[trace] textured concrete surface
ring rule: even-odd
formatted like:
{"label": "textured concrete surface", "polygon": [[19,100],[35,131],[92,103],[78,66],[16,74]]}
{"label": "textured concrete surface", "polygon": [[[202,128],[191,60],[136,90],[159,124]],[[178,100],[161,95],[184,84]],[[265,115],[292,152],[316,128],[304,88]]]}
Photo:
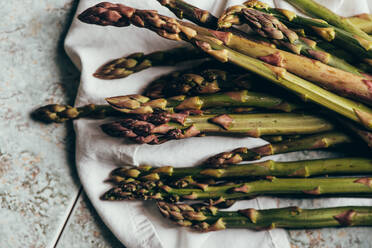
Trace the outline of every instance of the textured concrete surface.
{"label": "textured concrete surface", "polygon": [[63,51],[61,44],[70,19],[70,14],[75,2],[68,0],[38,1],[24,1],[0,1],[0,45],[0,176],[0,197],[1,201],[0,222],[0,247],[50,247],[58,235],[73,201],[80,186],[72,163],[74,151],[73,143],[74,139],[71,127],[52,125],[44,125],[33,121],[30,117],[30,113],[36,106],[52,102],[71,102],[78,86],[79,74]]}
{"label": "textured concrete surface", "polygon": [[[85,196],[79,194],[80,185],[76,174],[74,162],[74,138],[71,124],[61,125],[46,125],[33,121],[30,117],[30,112],[38,106],[50,103],[73,103],[79,79],[79,74],[63,51],[62,42],[78,1],[66,0],[19,0],[17,1],[0,1],[0,45],[0,185],[0,247],[53,247],[57,242],[57,247],[123,247],[102,222]],[[372,247],[370,236],[372,229],[364,228],[355,229],[330,229],[303,231],[303,230],[289,232],[293,247],[333,247],[337,248],[362,247]]]}
{"label": "textured concrete surface", "polygon": [[[80,197],[78,203],[74,208],[75,200],[78,196],[80,185],[75,169],[74,160],[74,136],[71,124],[59,125],[55,124],[47,125],[32,120],[30,114],[36,107],[51,103],[67,103],[72,104],[77,90],[80,74],[63,51],[63,41],[78,1],[66,0],[21,0],[19,1],[0,1],[0,45],[0,175],[0,247],[26,248],[54,247],[63,230],[67,231],[56,247],[120,247],[120,244],[111,233],[96,216],[92,207],[85,204]],[[65,225],[71,209],[71,225]],[[70,233],[75,233],[75,237],[70,237]]]}
{"label": "textured concrete surface", "polygon": [[0,136],[0,194],[1,200],[0,223],[0,247],[49,247],[54,241],[59,232],[79,188],[79,184],[73,164],[73,136],[72,129],[62,125],[44,125],[31,120],[30,112],[37,106],[51,102],[70,102],[78,84],[79,74],[64,53],[60,43],[70,18],[70,12],[74,5],[73,1],[62,0],[58,1],[0,1],[0,14],[2,18],[0,25]]}
{"label": "textured concrete surface", "polygon": [[82,194],[79,198],[77,203],[71,216],[66,224],[65,230],[61,236],[57,247],[70,248],[78,248],[82,247],[91,248],[108,248],[112,247],[117,248],[126,248],[114,236],[101,220],[90,203],[85,194]]}
{"label": "textured concrete surface", "polygon": [[348,228],[342,228],[340,229],[333,229],[311,230],[306,230],[290,231],[289,236],[291,239],[291,244],[292,248],[368,248],[372,247],[371,236],[372,232],[371,228],[356,228],[352,229]]}

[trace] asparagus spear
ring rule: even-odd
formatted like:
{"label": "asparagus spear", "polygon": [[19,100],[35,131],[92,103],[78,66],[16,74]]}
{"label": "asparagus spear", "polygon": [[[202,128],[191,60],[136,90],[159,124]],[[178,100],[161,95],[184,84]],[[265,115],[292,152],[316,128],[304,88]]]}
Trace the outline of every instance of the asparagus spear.
{"label": "asparagus spear", "polygon": [[338,158],[336,159],[323,159],[288,162],[278,162],[271,160],[248,164],[228,165],[224,168],[205,168],[205,166],[191,167],[181,167],[177,168],[172,166],[156,167],[147,166],[134,168],[118,168],[111,172],[111,176],[117,179],[122,177],[121,181],[126,181],[130,178],[142,181],[161,181],[165,183],[169,181],[173,182],[185,178],[191,182],[198,182],[209,179],[234,181],[249,178],[273,176],[278,177],[285,177],[304,178],[325,175],[360,175],[372,173],[372,160],[365,158]]}
{"label": "asparagus spear", "polygon": [[346,19],[341,17],[326,7],[319,4],[313,0],[286,0],[291,4],[303,12],[313,17],[322,19],[326,21],[330,24],[334,26],[344,30],[352,34],[356,37],[359,37],[368,41],[372,43],[372,37],[371,37],[359,28]]}
{"label": "asparagus spear", "polygon": [[247,228],[257,230],[266,230],[276,228],[296,229],[311,228],[338,227],[372,226],[372,207],[364,206],[353,206],[315,209],[302,209],[298,207],[292,207],[272,209],[258,210],[252,208],[235,211],[219,211],[216,207],[210,206],[192,206],[185,204],[172,204],[164,202],[158,202],[158,207],[163,216],[170,219],[179,225],[190,227],[202,232],[223,230],[229,228]]}
{"label": "asparagus spear", "polygon": [[34,111],[32,115],[36,119],[48,123],[54,122],[61,123],[66,121],[80,118],[84,117],[95,118],[99,119],[108,117],[109,116],[117,116],[121,114],[121,113],[115,110],[108,105],[99,105],[91,104],[85,105],[81,107],[73,107],[68,105],[54,104],[43,106]]}
{"label": "asparagus spear", "polygon": [[[305,100],[309,99],[344,116],[362,124],[368,129],[372,129],[372,111],[368,108],[360,104],[336,95],[321,88],[288,72],[283,68],[271,65],[254,58],[244,55],[230,48],[238,49],[247,53],[252,53],[251,56],[256,57],[264,56],[266,61],[275,61],[284,62],[282,55],[286,52],[271,51],[272,48],[264,46],[258,50],[260,44],[255,43],[229,33],[210,30],[164,16],[160,15],[155,11],[137,10],[120,4],[102,3],[88,9],[79,15],[79,19],[84,22],[101,25],[128,26],[132,23],[139,27],[147,28],[156,32],[163,37],[178,41],[182,39],[192,43],[221,62],[229,62],[248,70],[258,74],[274,83],[297,93]],[[328,78],[325,73],[335,69],[319,62],[314,64],[311,59],[309,67],[305,66],[303,62],[308,60],[305,58],[298,59],[296,57],[291,64],[300,70],[310,74],[312,78],[319,77],[321,82],[324,78]],[[345,92],[357,88],[361,89],[367,87],[367,89],[370,82],[363,79],[363,87],[355,87],[354,83],[350,89],[346,86],[349,76],[355,78],[354,74],[350,74],[345,75],[343,71],[337,71],[333,74],[344,77],[336,82],[343,82]],[[285,59],[287,62],[293,56],[298,56],[290,53]],[[321,70],[324,66],[328,68],[326,71]]]}
{"label": "asparagus spear", "polygon": [[296,28],[303,28],[311,30],[315,32],[319,36],[325,40],[336,43],[345,49],[348,50],[361,58],[372,59],[372,42],[370,37],[366,38],[365,36],[356,35],[354,34],[334,26],[333,26],[322,20],[313,19],[299,16],[294,13],[290,11],[286,10],[271,8],[267,5],[256,0],[251,0],[244,3],[245,6],[249,8],[254,8],[269,14],[271,14],[287,25]]}
{"label": "asparagus spear", "polygon": [[275,97],[268,94],[252,92],[245,90],[237,91],[217,93],[213,94],[188,97],[184,95],[167,98],[160,98],[152,100],[144,96],[138,95],[133,95],[119,96],[106,98],[106,101],[115,109],[121,112],[126,113],[145,114],[154,112],[154,109],[160,109],[170,111],[195,110],[205,109],[217,107],[257,107],[261,108],[279,110],[287,112],[291,112],[297,109],[304,108],[304,106],[297,104],[285,101],[280,98]]}
{"label": "asparagus spear", "polygon": [[355,26],[356,26],[362,30],[363,31],[369,34],[372,34],[372,15],[370,14],[362,13],[364,14],[361,14],[353,16],[347,18],[343,18],[350,22]]}
{"label": "asparagus spear", "polygon": [[177,0],[158,0],[158,2],[162,5],[166,7],[174,13],[177,17],[181,19],[185,18],[193,22],[198,25],[206,27],[212,29],[216,29],[218,28],[217,21],[218,23],[218,18],[214,16],[209,12],[205,10],[200,9],[186,2]]}
{"label": "asparagus spear", "polygon": [[208,159],[208,160],[204,163],[210,167],[223,167],[227,164],[235,164],[244,161],[256,160],[266,156],[297,151],[317,149],[326,148],[347,144],[353,144],[353,139],[347,135],[343,133],[339,132],[326,132],[328,133],[323,133],[277,143],[269,144],[260,147],[249,149],[245,147],[238,148],[230,152],[224,152],[216,155]]}
{"label": "asparagus spear", "polygon": [[123,200],[142,199],[147,200],[152,199],[176,202],[184,200],[206,200],[211,199],[215,202],[221,202],[232,199],[244,199],[262,195],[285,196],[305,196],[310,197],[333,196],[367,197],[372,195],[372,178],[363,177],[333,178],[281,178],[269,177],[268,179],[223,185],[211,186],[207,184],[198,186],[198,188],[176,188],[163,184],[162,181],[147,181],[143,182],[135,180],[123,183],[107,191],[101,198],[105,200]]}
{"label": "asparagus spear", "polygon": [[110,61],[99,68],[93,75],[98,78],[103,79],[115,79],[124,78],[136,72],[138,72],[153,66],[164,66],[173,65],[184,61],[201,59],[206,57],[204,53],[200,52],[200,51],[190,47],[179,47],[170,50],[162,51],[158,51],[148,54],[140,53],[136,53]]}
{"label": "asparagus spear", "polygon": [[142,119],[128,118],[102,125],[102,130],[109,135],[115,137],[124,137],[129,138],[139,143],[159,144],[174,139],[181,139],[198,136],[206,134],[211,135],[215,134],[220,135],[228,134],[231,135],[239,135],[255,137],[259,137],[263,135],[274,135],[309,134],[332,130],[334,125],[321,118],[311,115],[284,113],[260,114],[244,114],[189,116],[179,114],[178,122],[172,121],[168,118],[169,113],[153,113],[155,114],[141,115],[139,117],[147,117]]}

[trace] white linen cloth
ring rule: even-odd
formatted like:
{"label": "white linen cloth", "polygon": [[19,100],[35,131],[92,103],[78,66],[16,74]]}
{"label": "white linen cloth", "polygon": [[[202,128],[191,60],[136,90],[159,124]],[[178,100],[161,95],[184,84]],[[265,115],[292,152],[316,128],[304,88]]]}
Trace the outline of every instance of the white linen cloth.
{"label": "white linen cloth", "polygon": [[[85,120],[81,119],[74,122],[77,139],[76,159],[77,167],[81,182],[89,198],[105,223],[119,239],[129,248],[139,247],[148,248],[201,247],[205,248],[214,247],[274,247],[281,248],[290,247],[286,232],[280,229],[260,232],[242,229],[229,230],[207,233],[197,233],[185,228],[181,228],[161,217],[153,202],[132,201],[114,202],[101,201],[99,197],[111,186],[103,182],[114,167],[129,164],[134,165],[147,164],[155,166],[167,165],[180,166],[189,166],[196,165],[211,155],[243,146],[253,147],[265,144],[264,140],[251,138],[207,137],[173,141],[160,145],[135,145],[121,139],[109,137],[102,132],[98,126],[108,120]],[[77,106],[90,103],[103,104],[105,97],[138,93],[154,78],[175,69],[171,67],[155,67],[132,75],[123,79],[107,81],[95,78],[91,75],[98,67],[109,60],[140,51],[147,53],[182,45],[178,42],[170,41],[160,37],[151,31],[134,27],[120,28],[84,24],[75,17],[65,41],[65,49],[72,60],[81,71],[81,82],[76,101]],[[295,204],[302,206],[314,207],[355,204],[371,204],[372,200],[362,199],[354,200],[343,198],[317,200],[315,206],[312,200],[295,200],[262,197],[239,202],[231,209],[248,208],[270,208]],[[366,12],[372,9],[372,0],[323,0],[319,2],[345,16]],[[229,1],[217,0],[202,1],[194,0],[186,0],[192,4],[208,10],[217,15],[228,5],[241,4],[242,0]],[[161,14],[175,16],[155,0],[124,0],[119,2],[137,8],[158,10]],[[275,156],[275,159],[289,160],[330,156],[330,153],[310,152]],[[89,7],[100,2],[100,0],[80,0],[76,15]],[[267,1],[272,6],[293,9],[290,5],[281,0]]]}

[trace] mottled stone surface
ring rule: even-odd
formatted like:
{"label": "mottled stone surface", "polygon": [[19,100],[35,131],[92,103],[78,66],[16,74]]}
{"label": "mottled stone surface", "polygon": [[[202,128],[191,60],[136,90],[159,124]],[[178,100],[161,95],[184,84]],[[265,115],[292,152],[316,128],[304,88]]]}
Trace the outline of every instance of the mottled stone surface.
{"label": "mottled stone surface", "polygon": [[72,103],[79,81],[79,74],[63,51],[62,42],[71,18],[71,13],[76,3],[70,0],[46,0],[40,1],[24,0],[20,1],[0,1],[0,45],[0,199],[1,203],[0,218],[0,247],[50,247],[58,235],[80,186],[76,175],[73,156],[74,152],[74,139],[71,126],[59,125],[46,125],[33,121],[30,117],[30,112],[37,106],[53,102],[67,102]]}
{"label": "mottled stone surface", "polygon": [[108,248],[112,247],[119,248],[125,248],[116,238],[105,225],[99,217],[95,211],[93,207],[84,193],[79,198],[74,210],[58,243],[58,248],[62,247],[65,248],[78,248],[82,247],[91,248]]}
{"label": "mottled stone surface", "polygon": [[291,240],[291,247],[294,248],[354,248],[368,248],[372,247],[371,236],[372,232],[371,228],[344,228],[336,229],[332,229],[312,230],[307,230],[289,231],[289,235]]}

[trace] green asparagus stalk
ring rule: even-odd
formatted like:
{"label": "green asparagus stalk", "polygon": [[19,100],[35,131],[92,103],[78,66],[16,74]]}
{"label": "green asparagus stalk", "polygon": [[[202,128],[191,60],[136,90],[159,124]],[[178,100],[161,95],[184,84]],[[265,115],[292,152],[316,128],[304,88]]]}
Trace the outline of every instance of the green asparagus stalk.
{"label": "green asparagus stalk", "polygon": [[268,177],[268,179],[238,183],[234,183],[218,186],[211,186],[207,184],[198,186],[198,188],[193,187],[183,188],[176,188],[166,185],[161,181],[147,181],[143,182],[135,180],[130,182],[126,182],[114,187],[105,193],[101,198],[105,200],[124,200],[141,199],[148,200],[152,199],[176,202],[184,200],[206,200],[211,199],[213,203],[233,199],[245,199],[263,195],[284,196],[300,196],[304,197],[337,196],[364,197],[372,196],[372,178],[365,177],[331,178],[282,178]]}
{"label": "green asparagus stalk", "polygon": [[368,34],[372,35],[372,15],[370,14],[362,13],[364,14],[361,14],[346,18],[343,18],[350,22],[355,26],[356,26],[360,29]]}
{"label": "green asparagus stalk", "polygon": [[[79,19],[87,23],[103,25],[126,26],[133,22],[136,26],[148,28],[155,31],[163,37],[178,41],[182,39],[192,43],[213,57],[222,62],[229,62],[239,66],[247,70],[254,72],[276,84],[295,92],[305,100],[311,100],[348,118],[360,123],[368,129],[372,129],[372,111],[368,108],[361,104],[345,98],[336,95],[313,84],[288,72],[283,68],[271,65],[257,59],[242,54],[228,47],[247,51],[246,53],[252,52],[257,54],[252,56],[257,57],[258,53],[262,53],[266,54],[266,61],[271,60],[275,60],[284,61],[280,54],[284,54],[284,52],[277,54],[276,50],[270,51],[270,47],[263,46],[263,49],[255,49],[260,45],[229,33],[210,30],[164,16],[160,15],[153,11],[137,10],[120,4],[102,3],[88,9],[79,15]],[[292,64],[299,68],[306,68],[313,78],[317,76],[321,78],[327,78],[322,69],[312,66],[321,64],[328,67],[320,62],[314,63],[310,60],[310,68],[301,63],[307,59],[302,57],[299,61],[296,57]],[[337,82],[338,86],[341,81],[345,87],[344,90],[348,92],[349,88],[345,86],[349,75],[356,76],[352,74],[345,75],[343,71],[338,71],[334,75],[341,75],[345,76]],[[364,80],[363,86],[367,87],[369,81]],[[330,67],[326,70],[329,72],[334,69]],[[120,20],[111,16],[120,16]],[[353,83],[351,88],[356,89]],[[288,53],[291,56],[298,56],[293,54]],[[285,58],[286,62],[290,57]]]}
{"label": "green asparagus stalk", "polygon": [[241,24],[246,23],[261,36],[267,37],[277,43],[277,42],[294,53],[301,54],[310,58],[318,60],[324,63],[347,72],[353,73],[359,75],[361,70],[345,61],[345,60],[331,54],[317,46],[317,42],[308,38],[300,38],[295,31],[289,29],[274,16],[271,15],[252,8],[248,8],[244,6],[232,6],[226,10],[219,20],[219,26],[224,28],[232,26],[234,24]]}
{"label": "green asparagus stalk", "polygon": [[214,167],[218,168],[223,167],[227,164],[235,164],[244,161],[256,160],[266,156],[304,150],[309,150],[327,148],[347,144],[351,144],[355,141],[352,138],[345,134],[340,132],[328,132],[326,133],[322,133],[296,139],[292,139],[285,141],[277,143],[269,144],[259,147],[250,149],[246,147],[241,147],[229,152],[224,152],[216,155],[208,159],[208,160],[204,163],[210,167]]}
{"label": "green asparagus stalk", "polygon": [[186,180],[190,182],[198,182],[209,179],[235,181],[250,178],[260,177],[263,178],[272,176],[284,178],[288,177],[299,178],[305,178],[326,175],[361,175],[366,174],[368,175],[372,173],[372,160],[365,158],[338,158],[336,159],[327,159],[309,160],[290,162],[278,162],[271,160],[248,164],[228,165],[223,168],[205,168],[205,166],[191,167],[175,167],[171,166],[157,167],[146,166],[142,167],[118,168],[111,172],[111,177],[116,179],[121,178],[122,181],[126,181],[131,178],[132,179],[142,181],[161,181],[165,183],[170,181],[174,182],[181,179],[181,181]]}
{"label": "green asparagus stalk", "polygon": [[297,109],[304,108],[304,106],[297,104],[285,101],[280,98],[275,97],[268,94],[252,92],[245,90],[240,91],[224,92],[206,95],[188,97],[184,95],[167,98],[160,98],[152,100],[144,96],[138,95],[119,96],[106,98],[106,101],[115,109],[121,112],[126,113],[145,114],[154,112],[154,109],[158,109],[170,111],[195,110],[205,109],[219,107],[255,107],[269,109],[280,110],[286,112],[291,112]]}
{"label": "green asparagus stalk", "polygon": [[128,118],[105,124],[101,126],[102,130],[109,135],[115,137],[124,137],[129,138],[138,143],[159,144],[174,139],[181,139],[203,135],[235,135],[257,137],[264,135],[281,135],[304,134],[310,134],[333,130],[333,124],[321,118],[311,115],[284,113],[258,114],[244,114],[188,116],[183,114],[178,114],[178,122],[170,120],[167,113],[153,113],[155,114],[141,115],[139,117],[147,116],[151,115],[151,118],[144,119]]}
{"label": "green asparagus stalk", "polygon": [[286,0],[291,4],[303,12],[313,17],[322,19],[326,21],[330,24],[341,29],[346,31],[352,34],[356,37],[362,38],[372,43],[372,37],[371,37],[347,19],[341,17],[326,7],[319,4],[313,0]]}
{"label": "green asparagus stalk", "polygon": [[344,30],[337,27],[333,26],[322,20],[313,19],[299,16],[294,13],[290,11],[286,10],[271,8],[267,5],[256,0],[251,0],[244,3],[245,6],[249,8],[254,8],[274,16],[287,25],[294,28],[303,28],[311,30],[326,41],[333,42],[336,44],[358,56],[361,58],[370,59],[372,58],[372,43],[371,39],[367,34],[367,38],[363,35],[357,35]]}
{"label": "green asparagus stalk", "polygon": [[99,105],[91,104],[85,105],[81,107],[73,107],[68,105],[54,104],[49,105],[43,106],[34,111],[32,115],[36,119],[48,123],[54,122],[59,123],[84,117],[100,119],[105,118],[111,116],[118,116],[122,114],[108,105]]}
{"label": "green asparagus stalk", "polygon": [[158,207],[163,216],[170,219],[180,226],[187,226],[202,232],[223,230],[229,228],[247,228],[257,230],[267,230],[275,228],[298,229],[333,227],[345,227],[368,226],[372,226],[372,207],[364,206],[353,206],[315,209],[302,209],[298,207],[292,207],[271,209],[257,210],[253,208],[235,211],[219,211],[216,207],[210,206],[192,206],[185,204],[172,204],[164,202],[158,202]]}
{"label": "green asparagus stalk", "polygon": [[110,61],[99,68],[93,75],[98,78],[107,80],[111,79],[115,79],[124,78],[132,74],[154,66],[167,66],[190,60],[194,60],[206,58],[205,54],[191,47],[180,47],[169,50],[163,51],[158,51],[148,54],[140,53],[136,53]]}

